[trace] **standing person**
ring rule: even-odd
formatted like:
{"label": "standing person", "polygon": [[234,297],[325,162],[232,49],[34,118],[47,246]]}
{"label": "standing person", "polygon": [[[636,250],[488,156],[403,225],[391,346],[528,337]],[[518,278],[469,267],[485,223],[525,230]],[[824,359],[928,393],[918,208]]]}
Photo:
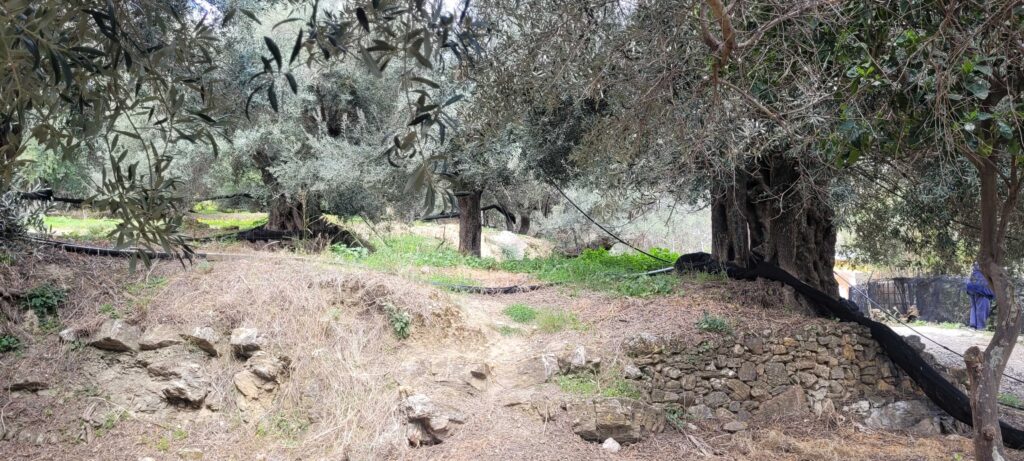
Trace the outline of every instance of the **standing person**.
{"label": "standing person", "polygon": [[971,305],[969,326],[973,328],[981,330],[986,328],[986,322],[990,312],[990,306],[994,296],[987,280],[981,272],[977,263],[973,265],[972,274],[966,282],[965,289],[970,297]]}

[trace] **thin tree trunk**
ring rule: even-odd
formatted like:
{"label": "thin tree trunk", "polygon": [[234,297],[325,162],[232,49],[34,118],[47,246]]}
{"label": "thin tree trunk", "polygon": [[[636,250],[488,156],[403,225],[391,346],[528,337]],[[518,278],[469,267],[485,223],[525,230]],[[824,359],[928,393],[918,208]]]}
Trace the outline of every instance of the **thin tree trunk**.
{"label": "thin tree trunk", "polygon": [[[1022,327],[1022,312],[1016,298],[1016,294],[1010,277],[1003,265],[1005,241],[1005,226],[1000,224],[1000,219],[1007,223],[1016,206],[1017,196],[1012,185],[1010,195],[1003,201],[998,200],[998,173],[995,165],[988,158],[976,163],[981,183],[981,226],[979,266],[992,288],[996,298],[997,312],[994,335],[983,353],[976,345],[967,350],[964,356],[971,387],[970,396],[972,411],[972,424],[975,431],[974,444],[975,458],[980,461],[1002,460],[1006,458],[999,423],[998,396],[1001,379]],[[998,212],[1001,202],[1003,215]]]}
{"label": "thin tree trunk", "polygon": [[530,211],[528,210],[523,212],[520,216],[520,221],[516,232],[523,235],[527,235],[529,233],[531,225],[530,216]]}
{"label": "thin tree trunk", "polygon": [[482,221],[481,216],[481,206],[480,206],[482,191],[476,190],[465,193],[457,197],[458,204],[460,212],[459,219],[459,252],[465,255],[481,256]]}

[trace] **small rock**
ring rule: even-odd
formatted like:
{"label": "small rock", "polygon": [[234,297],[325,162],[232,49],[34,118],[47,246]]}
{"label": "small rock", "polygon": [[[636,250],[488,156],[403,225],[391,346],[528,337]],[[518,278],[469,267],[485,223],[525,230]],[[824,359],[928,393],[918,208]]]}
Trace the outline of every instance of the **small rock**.
{"label": "small rock", "polygon": [[690,407],[686,409],[686,413],[687,417],[698,420],[702,420],[711,419],[713,416],[712,410],[708,406],[701,404]]}
{"label": "small rock", "polygon": [[731,421],[723,425],[723,430],[728,431],[726,432],[734,433],[746,430],[748,426],[747,422],[739,421]]}
{"label": "small rock", "polygon": [[156,325],[146,330],[139,341],[139,350],[154,350],[181,344],[183,342],[180,336],[170,327],[163,325]]}
{"label": "small rock", "polygon": [[122,320],[117,319],[104,322],[97,333],[93,336],[89,342],[90,346],[100,349],[119,352],[130,352],[138,349],[138,341],[140,336],[140,332],[138,327],[128,324]]}
{"label": "small rock", "polygon": [[230,341],[232,351],[236,357],[243,358],[247,358],[257,351],[262,350],[263,341],[259,334],[259,330],[252,328],[236,328],[231,332]]}
{"label": "small rock", "polygon": [[621,449],[621,445],[613,438],[607,438],[602,444],[602,449],[603,449],[612,453],[618,453]]}
{"label": "small rock", "polygon": [[286,357],[276,357],[261,351],[257,351],[246,361],[246,368],[261,378],[268,381],[279,381],[279,377],[287,374],[290,364],[290,360]]}
{"label": "small rock", "polygon": [[234,375],[233,381],[237,390],[246,397],[254,400],[259,398],[262,386],[262,380],[252,372],[247,370],[243,370]]}
{"label": "small rock", "polygon": [[205,399],[210,392],[211,384],[203,375],[201,366],[195,363],[172,363],[165,362],[151,364],[147,369],[152,376],[168,379],[161,389],[161,393],[168,402],[172,404],[194,408],[201,408]]}
{"label": "small rock", "polygon": [[763,414],[778,416],[786,415],[807,413],[809,410],[805,393],[803,389],[798,385],[786,386],[783,391],[769,400],[761,404],[759,411]]}
{"label": "small rock", "polygon": [[403,410],[411,427],[407,432],[407,437],[411,445],[416,446],[437,444],[448,436],[451,428],[451,423],[462,424],[465,418],[459,413],[436,404],[424,394],[415,394],[406,398],[403,402]]}
{"label": "small rock", "polygon": [[72,342],[79,341],[88,337],[88,331],[83,329],[77,328],[68,328],[59,332],[58,335],[61,341],[68,342]]}
{"label": "small rock", "polygon": [[640,369],[640,368],[633,364],[626,364],[623,368],[623,374],[626,379],[637,380],[642,379],[644,375]]}
{"label": "small rock", "polygon": [[220,355],[215,346],[222,339],[216,331],[209,327],[198,327],[190,334],[182,334],[181,337],[191,343],[211,356],[216,357]]}

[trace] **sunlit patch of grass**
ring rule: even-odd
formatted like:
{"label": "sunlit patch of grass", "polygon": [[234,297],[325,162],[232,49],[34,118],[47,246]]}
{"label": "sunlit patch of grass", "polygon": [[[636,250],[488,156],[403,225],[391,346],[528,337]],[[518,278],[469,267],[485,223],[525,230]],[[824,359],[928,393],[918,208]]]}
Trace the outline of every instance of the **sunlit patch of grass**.
{"label": "sunlit patch of grass", "polygon": [[518,323],[529,323],[536,319],[538,315],[538,311],[527,304],[519,303],[509,305],[503,311],[503,313],[512,320]]}
{"label": "sunlit patch of grass", "polygon": [[206,216],[201,216],[197,217],[197,221],[214,229],[231,229],[248,230],[266,224],[268,218],[266,213],[219,213]]}
{"label": "sunlit patch of grass", "polygon": [[[556,256],[516,261],[515,260],[502,262],[499,267],[506,271],[529,273],[544,281],[579,285],[593,290],[610,291],[626,296],[642,297],[675,292],[679,280],[672,275],[646,276],[636,275],[649,271],[669,266],[671,264],[640,254],[611,255],[605,250],[587,250],[575,258]],[[679,256],[667,250],[652,249],[651,253],[668,261],[673,261]]]}
{"label": "sunlit patch of grass", "polygon": [[554,333],[569,329],[579,331],[585,331],[589,329],[589,325],[584,323],[573,313],[558,309],[544,309],[539,312],[536,321],[539,331],[546,333]]}
{"label": "sunlit patch of grass", "polygon": [[480,286],[480,282],[468,277],[459,275],[439,274],[432,274],[427,277],[428,280],[433,283],[442,285],[465,286]]}
{"label": "sunlit patch of grass", "polygon": [[107,218],[80,218],[64,216],[43,216],[43,223],[56,234],[75,238],[88,239],[101,239],[106,237],[109,233],[115,229],[120,220]]}

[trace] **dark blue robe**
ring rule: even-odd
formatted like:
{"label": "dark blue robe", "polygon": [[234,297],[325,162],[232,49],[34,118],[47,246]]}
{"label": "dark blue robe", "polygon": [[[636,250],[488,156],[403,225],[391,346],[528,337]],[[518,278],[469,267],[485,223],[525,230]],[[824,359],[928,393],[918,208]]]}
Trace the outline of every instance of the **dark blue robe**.
{"label": "dark blue robe", "polygon": [[986,279],[980,270],[977,264],[975,264],[971,275],[966,283],[965,289],[969,295],[971,304],[970,317],[970,327],[977,329],[985,329],[987,318],[990,312],[991,302],[995,297]]}

